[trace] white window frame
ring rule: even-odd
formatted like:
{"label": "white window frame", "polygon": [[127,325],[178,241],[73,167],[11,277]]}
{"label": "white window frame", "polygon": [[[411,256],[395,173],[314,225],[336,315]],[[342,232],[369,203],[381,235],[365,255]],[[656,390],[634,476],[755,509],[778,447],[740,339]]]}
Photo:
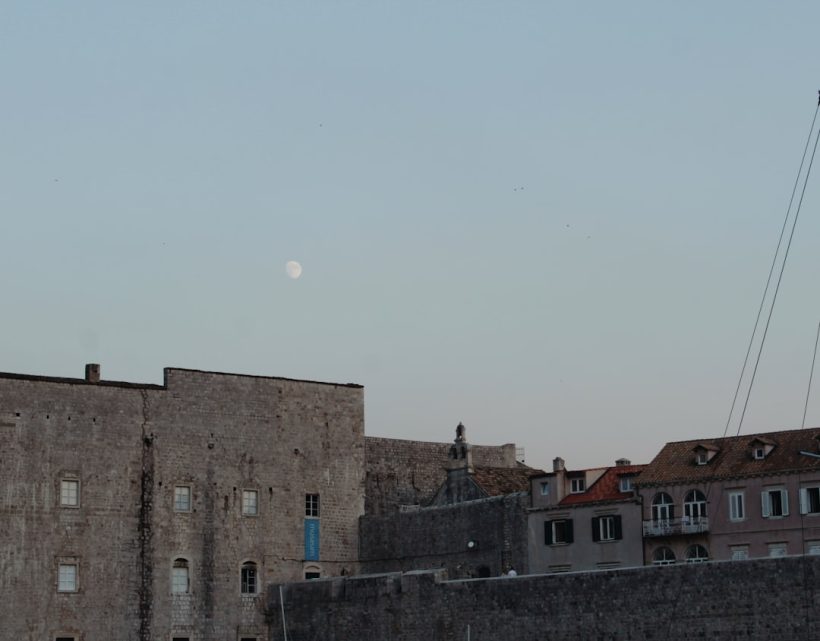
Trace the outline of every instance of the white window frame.
{"label": "white window frame", "polygon": [[79,569],[77,561],[61,561],[58,563],[57,582],[57,592],[62,593],[76,593],[79,589]]}
{"label": "white window frame", "polygon": [[619,488],[620,492],[624,493],[633,491],[632,482],[632,477],[621,477],[619,480]]}
{"label": "white window frame", "polygon": [[707,451],[699,451],[696,455],[696,461],[697,465],[704,465],[708,464],[709,460],[709,455]]}
{"label": "white window frame", "polygon": [[[556,519],[551,521],[550,524],[552,531],[552,545],[567,545],[571,542],[567,539],[571,538],[566,536],[567,532],[567,523],[572,520],[568,518],[564,518],[562,519]],[[559,540],[557,535],[559,531],[559,523],[560,525],[560,531],[562,535],[561,540]]]}
{"label": "white window frame", "polygon": [[570,494],[577,494],[582,493],[586,491],[586,479],[583,477],[579,477],[575,478],[570,478]]}
{"label": "white window frame", "polygon": [[599,542],[608,542],[616,540],[615,537],[615,518],[611,515],[600,516],[598,520],[599,534]]}
{"label": "white window frame", "polygon": [[[801,487],[799,491],[800,507],[800,515],[820,515],[820,486],[807,486],[805,487]],[[811,495],[815,495],[815,499],[811,501]]]}
{"label": "white window frame", "polygon": [[68,508],[79,508],[80,504],[80,481],[77,477],[60,478],[60,506]]}
{"label": "white window frame", "polygon": [[[700,544],[693,544],[688,547],[685,552],[685,561],[688,563],[696,563],[705,562],[709,560],[709,556],[708,549],[704,545]],[[702,550],[707,555],[703,556],[699,554],[696,556],[691,556],[689,552],[695,551],[699,551]]]}
{"label": "white window frame", "polygon": [[706,496],[700,489],[692,489],[685,495],[684,506],[684,516],[694,520],[698,520],[707,516],[707,501]]}
{"label": "white window frame", "polygon": [[541,481],[543,482],[540,482],[540,495],[543,496],[548,496],[549,494],[549,482],[545,481]]}
{"label": "white window frame", "polygon": [[745,545],[738,545],[730,546],[731,556],[731,560],[736,561],[745,560],[749,560],[749,545],[743,544]]}
{"label": "white window frame", "polygon": [[[177,557],[172,561],[171,574],[171,593],[175,595],[184,594],[189,594],[191,591],[190,581],[191,573],[191,564],[190,560],[184,557]],[[184,563],[184,565],[176,565],[179,563]]]}
{"label": "white window frame", "polygon": [[753,453],[753,458],[756,460],[761,460],[765,459],[766,455],[766,451],[763,446],[759,446],[754,448]]}
{"label": "white window frame", "polygon": [[191,512],[192,506],[192,494],[190,485],[174,485],[173,512],[184,513]]}
{"label": "white window frame", "polygon": [[[674,501],[668,493],[664,492],[658,492],[653,499],[651,507],[652,513],[652,519],[653,523],[664,524],[670,523],[673,517],[674,511]],[[657,499],[665,497],[669,499],[669,501],[659,502]]]}
{"label": "white window frame", "polygon": [[745,499],[745,492],[740,490],[728,492],[729,510],[729,517],[730,521],[738,522],[746,520]]}
{"label": "white window frame", "polygon": [[[782,518],[789,515],[789,508],[788,493],[786,489],[781,487],[765,488],[761,493],[761,509],[763,518]],[[772,514],[772,495],[780,493],[780,514]]]}
{"label": "white window frame", "polygon": [[[673,549],[667,546],[662,546],[654,551],[652,557],[652,564],[657,566],[672,565],[677,563],[677,559]],[[663,559],[657,559],[656,557],[658,552],[662,551],[660,550],[665,550],[670,552],[672,556],[669,558],[665,553]]]}
{"label": "white window frame", "polygon": [[242,489],[242,516],[258,516],[259,512],[259,494],[258,490],[252,489]]}

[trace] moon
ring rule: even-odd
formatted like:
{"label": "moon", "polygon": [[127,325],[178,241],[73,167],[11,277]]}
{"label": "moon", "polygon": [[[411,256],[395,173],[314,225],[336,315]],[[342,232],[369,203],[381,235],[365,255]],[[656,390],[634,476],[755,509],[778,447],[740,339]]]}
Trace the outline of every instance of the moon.
{"label": "moon", "polygon": [[302,271],[302,267],[299,262],[291,260],[287,262],[285,267],[287,275],[292,279],[298,279],[301,275]]}

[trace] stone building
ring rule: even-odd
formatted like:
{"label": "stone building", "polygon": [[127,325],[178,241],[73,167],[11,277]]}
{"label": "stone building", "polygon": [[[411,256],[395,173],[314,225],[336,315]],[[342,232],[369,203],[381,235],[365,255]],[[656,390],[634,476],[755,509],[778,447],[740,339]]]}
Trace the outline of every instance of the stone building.
{"label": "stone building", "polygon": [[364,509],[363,387],[167,368],[162,386],[100,381],[98,366],[88,366],[84,380],[0,373],[0,608],[3,638],[17,641],[174,640],[257,641],[268,637],[261,592],[265,583],[356,572],[358,562],[358,520]]}
{"label": "stone building", "polygon": [[801,554],[820,554],[820,430],[814,428],[710,439],[692,440],[667,443],[635,482],[643,504],[643,535],[647,563],[666,565],[682,561],[731,560]]}

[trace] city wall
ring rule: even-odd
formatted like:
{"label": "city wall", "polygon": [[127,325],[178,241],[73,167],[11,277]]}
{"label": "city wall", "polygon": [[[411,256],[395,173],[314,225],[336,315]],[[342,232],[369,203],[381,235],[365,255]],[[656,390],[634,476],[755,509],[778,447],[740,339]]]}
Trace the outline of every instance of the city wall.
{"label": "city wall", "polygon": [[448,580],[444,571],[350,577],[284,585],[281,590],[275,584],[268,589],[267,604],[270,641],[284,639],[283,631],[286,627],[288,641],[341,641],[351,639],[362,641],[493,641],[502,640],[535,641],[687,641],[693,639],[806,641],[820,638],[818,619],[820,558],[806,556],[731,562],[719,562],[560,575],[535,575],[486,579]]}

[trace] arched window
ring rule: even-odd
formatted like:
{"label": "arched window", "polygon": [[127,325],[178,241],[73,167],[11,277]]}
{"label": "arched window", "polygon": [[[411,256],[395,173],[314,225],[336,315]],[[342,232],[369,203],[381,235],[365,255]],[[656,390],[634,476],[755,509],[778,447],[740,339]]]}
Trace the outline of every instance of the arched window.
{"label": "arched window", "polygon": [[709,560],[708,550],[704,546],[697,544],[688,547],[686,551],[686,561],[690,563],[699,562],[704,562]]}
{"label": "arched window", "polygon": [[674,507],[672,499],[667,493],[661,492],[656,494],[652,502],[652,520],[660,523],[671,521],[674,517]]}
{"label": "arched window", "polygon": [[188,593],[190,589],[189,570],[189,561],[181,557],[174,560],[172,570],[172,593],[177,594],[181,594]]}
{"label": "arched window", "polygon": [[688,492],[685,497],[684,502],[684,512],[685,516],[693,520],[696,520],[707,516],[707,511],[706,498],[704,493],[696,489]]}
{"label": "arched window", "polygon": [[241,580],[241,593],[244,595],[253,595],[257,594],[258,588],[257,564],[253,562],[249,561],[242,564],[240,576]]}
{"label": "arched window", "polygon": [[653,554],[653,565],[670,565],[676,562],[675,554],[669,547],[660,547],[655,550]]}

